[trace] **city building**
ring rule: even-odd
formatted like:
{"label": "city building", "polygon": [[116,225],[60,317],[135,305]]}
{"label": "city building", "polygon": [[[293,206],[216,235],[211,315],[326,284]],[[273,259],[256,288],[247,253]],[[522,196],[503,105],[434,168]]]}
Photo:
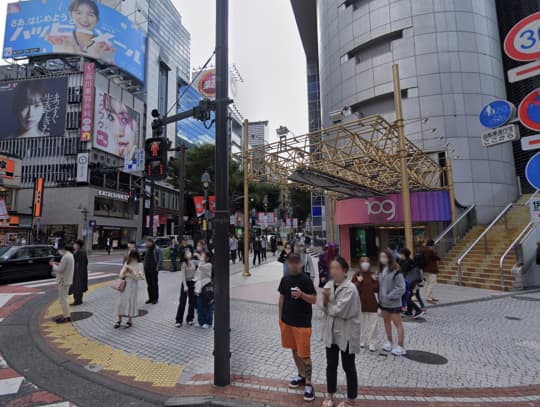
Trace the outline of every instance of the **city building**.
{"label": "city building", "polygon": [[[392,64],[399,64],[407,137],[444,166],[447,158],[453,158],[455,195],[458,206],[463,208],[475,203],[480,223],[488,222],[505,206],[517,197],[516,173],[511,145],[505,144],[487,148],[482,146],[480,138],[483,129],[478,119],[479,112],[490,100],[506,98],[502,55],[495,0],[461,1],[456,0],[442,1],[333,0],[313,1],[291,0],[308,63],[308,76],[317,77],[313,71],[318,70],[321,119],[323,128],[356,117],[379,114],[391,121],[395,120],[392,74]],[[404,231],[401,225],[392,218],[376,218],[368,224],[359,224],[352,218],[339,213],[349,206],[340,204],[336,205],[340,245],[350,247],[354,230],[368,227],[375,231],[380,247],[393,243],[402,245]],[[439,216],[415,224],[416,243],[437,233],[443,225]],[[317,110],[315,81],[309,82],[310,110]],[[356,202],[357,207],[369,209],[369,201]],[[378,198],[382,210],[383,203],[392,198]],[[346,256],[354,259],[355,255],[350,249]]]}
{"label": "city building", "polygon": [[[14,64],[0,67],[0,93],[3,129],[0,133],[0,152],[21,159],[20,188],[11,200],[9,209],[21,219],[29,219],[34,232],[26,238],[32,241],[50,242],[61,235],[68,240],[83,237],[92,248],[102,248],[109,237],[114,247],[125,247],[128,241],[142,237],[144,220],[143,209],[147,207],[149,198],[142,204],[145,188],[141,172],[125,172],[124,165],[135,158],[150,134],[150,110],[157,108],[164,114],[175,107],[180,82],[188,79],[190,36],[182,25],[180,16],[170,0],[127,0],[122,2],[107,0],[96,3],[96,30],[108,33],[116,48],[100,51],[90,41],[82,52],[69,44],[54,45],[35,35],[37,23],[61,36],[74,28],[78,22],[72,17],[68,2],[55,6],[54,15],[70,23],[59,27],[50,24],[46,18],[52,11],[39,0],[8,4],[4,56]],[[165,184],[156,187],[158,230],[163,233],[172,233],[178,213],[177,191]],[[45,188],[39,196],[42,209],[38,216],[31,212],[37,198],[33,188],[41,179]],[[165,133],[175,145],[176,128],[171,124]],[[14,31],[22,20],[29,33],[21,36]],[[35,112],[29,107],[31,102],[36,107]]]}
{"label": "city building", "polygon": [[254,122],[249,122],[248,128],[248,132],[249,140],[248,142],[249,148],[259,147],[263,146],[269,142],[269,134],[268,121],[258,121]]}

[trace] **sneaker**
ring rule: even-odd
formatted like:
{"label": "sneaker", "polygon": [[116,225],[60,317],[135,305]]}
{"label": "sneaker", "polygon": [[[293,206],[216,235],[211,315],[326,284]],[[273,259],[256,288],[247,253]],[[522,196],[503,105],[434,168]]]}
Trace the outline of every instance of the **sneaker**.
{"label": "sneaker", "polygon": [[187,324],[189,326],[193,326],[194,325],[194,321],[188,321]]}
{"label": "sneaker", "polygon": [[174,325],[178,328],[182,327],[182,323],[177,322],[177,323]]}
{"label": "sneaker", "polygon": [[323,402],[322,407],[334,407],[334,405],[333,400],[327,399]]}
{"label": "sneaker", "polygon": [[405,356],[406,354],[406,350],[402,347],[398,345],[392,349],[391,352],[393,355],[398,356]]}
{"label": "sneaker", "polygon": [[421,311],[420,311],[416,313],[415,314],[413,317],[415,319],[419,318],[425,315],[425,312]]}
{"label": "sneaker", "polygon": [[315,393],[312,385],[306,385],[304,389],[304,395],[303,397],[304,401],[312,402],[315,398]]}
{"label": "sneaker", "polygon": [[209,329],[210,327],[210,325],[208,324],[204,324],[200,327],[203,329]]}
{"label": "sneaker", "polygon": [[302,385],[305,385],[305,378],[304,378],[300,376],[296,376],[291,380],[289,384],[289,388],[293,388],[293,389],[297,388]]}
{"label": "sneaker", "polygon": [[382,347],[383,351],[387,352],[391,352],[393,349],[392,345],[391,343],[387,343]]}
{"label": "sneaker", "polygon": [[361,349],[365,348],[365,343],[360,342],[362,343],[360,343],[360,348],[363,348]]}
{"label": "sneaker", "polygon": [[369,351],[372,352],[376,352],[376,348],[375,345],[371,344],[369,346]]}

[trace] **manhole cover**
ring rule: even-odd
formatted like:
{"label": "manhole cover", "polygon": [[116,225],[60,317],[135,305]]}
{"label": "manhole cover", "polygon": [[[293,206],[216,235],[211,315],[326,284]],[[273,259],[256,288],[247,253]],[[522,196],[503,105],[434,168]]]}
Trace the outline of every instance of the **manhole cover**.
{"label": "manhole cover", "polygon": [[509,316],[505,316],[504,318],[508,320],[519,321],[520,321],[523,319],[519,317]]}
{"label": "manhole cover", "polygon": [[93,314],[90,312],[80,311],[82,312],[72,312],[71,314],[71,318],[73,322],[75,322],[83,320],[91,317]]}
{"label": "manhole cover", "polygon": [[148,314],[148,311],[147,310],[139,309],[138,312],[138,317],[140,317],[144,316]]}
{"label": "manhole cover", "polygon": [[436,365],[443,365],[449,362],[447,359],[440,355],[428,352],[415,350],[407,350],[407,353],[405,357],[409,359],[420,363]]}

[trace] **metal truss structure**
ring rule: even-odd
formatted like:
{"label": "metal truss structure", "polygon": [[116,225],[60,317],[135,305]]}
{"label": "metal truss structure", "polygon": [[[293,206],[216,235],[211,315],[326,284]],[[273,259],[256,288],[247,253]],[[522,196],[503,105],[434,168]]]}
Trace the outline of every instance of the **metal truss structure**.
{"label": "metal truss structure", "polygon": [[[398,139],[398,124],[389,122],[378,114],[305,135],[281,137],[280,141],[253,148],[246,152],[237,154],[237,158],[248,160],[248,179],[253,182],[267,182],[314,191],[322,190],[343,196],[363,196],[384,195],[399,192],[401,187],[400,153]],[[445,169],[410,141],[406,139],[405,146],[406,150],[409,187],[411,191],[418,191],[446,189],[443,183]]]}

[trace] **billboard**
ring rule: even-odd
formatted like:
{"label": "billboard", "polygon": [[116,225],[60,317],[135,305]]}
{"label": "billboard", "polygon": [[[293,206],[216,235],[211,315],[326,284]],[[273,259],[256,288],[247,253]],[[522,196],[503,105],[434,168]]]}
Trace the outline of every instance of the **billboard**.
{"label": "billboard", "polygon": [[67,89],[68,81],[67,77],[52,78],[4,83],[0,85],[0,122],[2,126],[0,132],[0,138],[36,137],[51,136],[63,136],[65,132],[67,97]]}
{"label": "billboard", "polygon": [[14,158],[0,155],[0,185],[12,187],[19,187],[21,179],[21,160]]}
{"label": "billboard", "polygon": [[67,54],[84,56],[115,65],[144,82],[146,41],[145,34],[126,17],[117,11],[93,0],[30,0],[22,2],[8,4],[3,52],[3,58],[19,58],[55,54]]}
{"label": "billboard", "polygon": [[140,144],[140,114],[103,91],[97,89],[96,94],[94,133],[93,146],[95,148],[125,159],[134,157]]}

